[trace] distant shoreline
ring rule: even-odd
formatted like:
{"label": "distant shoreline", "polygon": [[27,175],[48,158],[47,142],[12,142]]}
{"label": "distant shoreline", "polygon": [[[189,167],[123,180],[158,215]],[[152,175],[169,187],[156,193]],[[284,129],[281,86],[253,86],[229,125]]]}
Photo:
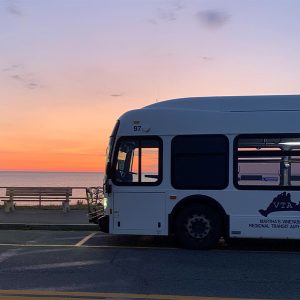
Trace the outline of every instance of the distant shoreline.
{"label": "distant shoreline", "polygon": [[25,171],[7,170],[0,170],[0,173],[87,173],[102,174],[105,172],[103,171]]}
{"label": "distant shoreline", "polygon": [[[102,186],[104,174],[103,172],[53,172],[41,171],[37,172],[27,171],[0,171],[0,186],[5,188],[6,187],[18,186],[20,187],[24,186],[37,187],[60,187],[62,186],[67,187],[83,187]],[[73,196],[78,195],[78,191],[74,190]],[[0,194],[5,193],[4,189]]]}

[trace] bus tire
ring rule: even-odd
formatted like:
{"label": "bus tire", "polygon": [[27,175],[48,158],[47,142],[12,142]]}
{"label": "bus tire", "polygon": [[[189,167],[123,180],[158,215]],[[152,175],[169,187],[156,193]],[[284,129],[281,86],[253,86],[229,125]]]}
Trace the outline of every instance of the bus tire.
{"label": "bus tire", "polygon": [[184,247],[190,249],[208,249],[212,248],[216,246],[221,236],[221,222],[220,215],[212,208],[206,205],[200,204],[195,203],[187,206],[182,209],[178,214],[175,221],[175,236],[179,243]]}

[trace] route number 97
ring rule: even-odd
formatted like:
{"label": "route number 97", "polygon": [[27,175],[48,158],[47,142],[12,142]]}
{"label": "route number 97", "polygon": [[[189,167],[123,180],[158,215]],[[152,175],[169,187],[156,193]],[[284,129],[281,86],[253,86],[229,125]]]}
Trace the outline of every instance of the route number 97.
{"label": "route number 97", "polygon": [[136,131],[134,132],[141,131],[141,126],[133,126],[133,130]]}

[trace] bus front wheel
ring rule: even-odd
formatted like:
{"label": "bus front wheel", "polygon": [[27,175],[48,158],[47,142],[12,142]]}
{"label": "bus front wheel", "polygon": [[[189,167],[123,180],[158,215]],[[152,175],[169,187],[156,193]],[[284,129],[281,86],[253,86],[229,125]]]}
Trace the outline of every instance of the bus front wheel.
{"label": "bus front wheel", "polygon": [[180,244],[184,247],[190,249],[208,249],[214,247],[218,242],[220,238],[221,234],[221,222],[219,214],[212,208],[206,205],[200,204],[192,204],[183,208],[178,214],[175,221],[175,235]]}

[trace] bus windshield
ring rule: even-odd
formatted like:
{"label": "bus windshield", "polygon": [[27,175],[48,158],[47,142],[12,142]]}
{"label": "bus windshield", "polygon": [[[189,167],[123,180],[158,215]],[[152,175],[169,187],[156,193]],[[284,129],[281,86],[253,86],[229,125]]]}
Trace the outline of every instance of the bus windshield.
{"label": "bus windshield", "polygon": [[114,162],[115,178],[116,183],[124,184],[129,183],[141,184],[154,183],[158,182],[159,178],[159,167],[160,145],[160,141],[155,138],[123,138],[118,144],[116,151],[116,161]]}
{"label": "bus windshield", "polygon": [[111,163],[113,148],[115,143],[117,132],[119,127],[120,121],[118,120],[115,125],[111,135],[109,139],[108,148],[107,146],[106,153],[106,166],[105,179],[109,178],[110,176],[111,167]]}

